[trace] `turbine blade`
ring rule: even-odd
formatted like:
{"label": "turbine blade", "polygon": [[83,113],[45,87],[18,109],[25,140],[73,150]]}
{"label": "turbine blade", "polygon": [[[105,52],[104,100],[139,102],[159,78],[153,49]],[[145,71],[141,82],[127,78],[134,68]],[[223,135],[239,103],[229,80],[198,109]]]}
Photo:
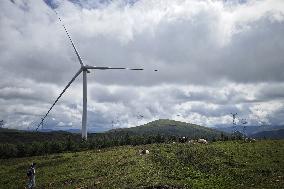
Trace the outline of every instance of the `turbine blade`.
{"label": "turbine blade", "polygon": [[49,109],[47,113],[46,113],[42,119],[42,121],[37,125],[36,132],[40,126],[43,122],[44,120],[47,116],[58,101],[67,89],[72,83],[76,78],[82,71],[81,67],[79,70],[69,82],[57,98]]}
{"label": "turbine blade", "polygon": [[79,61],[79,62],[81,65],[82,66],[84,65],[82,60],[75,46],[74,42],[73,42],[69,33],[67,29],[63,23],[63,22],[57,12],[53,9],[53,10],[56,14],[64,29],[69,39],[69,40],[71,43],[77,57]]}
{"label": "turbine blade", "polygon": [[118,67],[108,67],[94,66],[83,66],[87,69],[95,69],[104,70],[115,69],[119,69],[134,70],[145,70],[142,68],[132,68]]}
{"label": "turbine blade", "polygon": [[141,68],[131,68],[133,69],[129,68],[129,70],[145,70]]}

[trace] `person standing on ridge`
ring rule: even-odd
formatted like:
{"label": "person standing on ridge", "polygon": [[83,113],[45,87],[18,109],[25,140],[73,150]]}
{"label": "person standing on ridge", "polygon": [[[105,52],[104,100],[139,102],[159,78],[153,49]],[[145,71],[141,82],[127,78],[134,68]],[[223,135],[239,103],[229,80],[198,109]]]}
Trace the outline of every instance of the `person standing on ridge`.
{"label": "person standing on ridge", "polygon": [[30,166],[27,172],[28,180],[29,178],[28,185],[28,189],[32,189],[35,188],[35,165],[37,165],[33,162]]}

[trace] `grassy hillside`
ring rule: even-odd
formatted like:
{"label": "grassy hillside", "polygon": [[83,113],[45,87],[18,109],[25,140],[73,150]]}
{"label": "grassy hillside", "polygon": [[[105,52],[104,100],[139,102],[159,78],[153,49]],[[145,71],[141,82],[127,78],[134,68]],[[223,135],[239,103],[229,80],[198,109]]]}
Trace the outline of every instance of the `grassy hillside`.
{"label": "grassy hillside", "polygon": [[[217,142],[206,145],[196,144],[155,144],[135,147],[127,146],[106,149],[73,153],[67,153],[55,155],[0,160],[0,186],[3,188],[22,188],[25,184],[25,176],[28,165],[33,161],[37,162],[37,188],[133,188],[157,188],[162,185],[172,186],[172,188],[279,188],[284,187],[284,140],[277,141],[258,141],[254,143],[246,143],[238,141]],[[146,155],[139,155],[138,150],[142,148],[150,149],[150,154]]]}
{"label": "grassy hillside", "polygon": [[220,137],[221,133],[221,132],[210,128],[197,125],[183,122],[165,119],[161,119],[151,122],[147,123],[147,124],[135,127],[119,129],[110,130],[109,132],[114,133],[125,132],[140,135],[154,135],[175,136],[187,136],[191,138],[201,138],[199,137],[210,139],[218,137]]}

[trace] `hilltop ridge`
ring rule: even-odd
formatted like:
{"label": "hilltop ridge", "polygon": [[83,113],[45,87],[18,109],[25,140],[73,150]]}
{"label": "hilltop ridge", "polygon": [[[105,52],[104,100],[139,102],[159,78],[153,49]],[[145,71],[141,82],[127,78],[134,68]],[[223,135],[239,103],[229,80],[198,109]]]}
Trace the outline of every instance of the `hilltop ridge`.
{"label": "hilltop ridge", "polygon": [[139,126],[127,128],[111,129],[113,130],[108,131],[108,133],[127,133],[135,135],[154,135],[175,136],[186,136],[192,138],[197,138],[202,137],[210,139],[220,136],[222,132],[214,129],[194,124],[178,121],[166,119],[159,119]]}

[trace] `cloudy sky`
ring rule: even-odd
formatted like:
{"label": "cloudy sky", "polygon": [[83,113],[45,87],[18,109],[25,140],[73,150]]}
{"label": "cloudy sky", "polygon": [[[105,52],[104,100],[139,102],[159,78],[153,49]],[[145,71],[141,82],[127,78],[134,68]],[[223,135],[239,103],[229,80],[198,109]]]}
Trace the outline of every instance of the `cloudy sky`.
{"label": "cloudy sky", "polygon": [[[157,119],[165,118],[188,122],[210,127],[218,125],[232,125],[231,113],[238,113],[240,119],[246,119],[250,125],[260,125],[265,124],[280,125],[284,123],[284,0],[278,0],[117,0],[64,0],[0,0],[0,119],[6,121],[5,128],[34,129],[56,98],[80,67],[70,43],[53,9],[57,11],[68,29],[77,48],[85,64],[97,66],[143,67],[146,71],[92,71],[88,76],[88,128],[94,131],[101,131],[113,128],[135,126]],[[59,101],[45,121],[44,127],[50,129],[80,129],[82,109],[82,76],[79,76]]]}

